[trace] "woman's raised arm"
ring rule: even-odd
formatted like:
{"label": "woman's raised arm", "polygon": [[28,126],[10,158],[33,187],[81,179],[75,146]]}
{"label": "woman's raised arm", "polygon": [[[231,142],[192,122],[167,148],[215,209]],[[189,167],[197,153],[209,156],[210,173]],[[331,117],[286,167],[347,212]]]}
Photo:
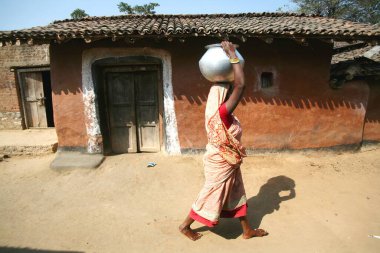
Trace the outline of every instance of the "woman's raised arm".
{"label": "woman's raised arm", "polygon": [[[223,41],[221,44],[222,47],[230,59],[233,69],[234,75],[233,90],[230,96],[226,102],[225,101],[226,108],[229,113],[233,112],[240,101],[245,87],[245,83],[244,72],[242,67],[240,63],[235,59],[239,59],[238,58],[236,54],[235,47],[232,43],[227,41]],[[237,63],[232,63],[235,62]]]}

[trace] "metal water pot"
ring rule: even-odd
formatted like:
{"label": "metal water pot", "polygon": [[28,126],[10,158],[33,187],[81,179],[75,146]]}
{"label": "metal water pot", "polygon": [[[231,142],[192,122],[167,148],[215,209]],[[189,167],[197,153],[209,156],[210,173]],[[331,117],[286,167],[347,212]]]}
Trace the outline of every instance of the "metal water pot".
{"label": "metal water pot", "polygon": [[[207,50],[205,54],[201,58],[199,62],[199,67],[202,74],[206,79],[213,83],[218,82],[232,82],[234,79],[234,75],[232,65],[229,60],[229,58],[224,51],[220,44],[212,44],[205,47]],[[240,53],[235,49],[236,54],[239,59],[242,66],[244,66],[244,60]]]}

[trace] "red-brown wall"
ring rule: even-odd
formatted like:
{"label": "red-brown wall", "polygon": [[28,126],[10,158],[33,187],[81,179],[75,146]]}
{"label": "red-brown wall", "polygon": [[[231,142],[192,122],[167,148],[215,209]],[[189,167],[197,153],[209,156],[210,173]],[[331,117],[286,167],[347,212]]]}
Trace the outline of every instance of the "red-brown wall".
{"label": "red-brown wall", "polygon": [[[257,89],[251,89],[248,85],[245,98],[246,106],[240,106],[236,112],[237,115],[250,115],[241,119],[244,130],[244,142],[246,146],[255,149],[292,149],[315,148],[360,143],[362,134],[363,122],[368,94],[368,89],[359,85],[346,86],[342,89],[338,90],[331,89],[328,84],[331,52],[331,46],[317,41],[309,42],[309,46],[303,46],[289,40],[275,41],[271,44],[258,43],[252,47],[252,60],[246,65],[247,81],[252,86],[256,85]],[[274,85],[270,88],[260,88],[260,74],[267,71],[274,72]],[[243,55],[250,55],[248,50]]]}
{"label": "red-brown wall", "polygon": [[370,88],[370,92],[367,109],[365,120],[364,130],[363,137],[363,141],[372,142],[377,141],[375,142],[380,142],[380,80],[368,80],[369,88]]}
{"label": "red-brown wall", "polygon": [[[316,41],[310,42],[308,46],[302,46],[290,40],[275,40],[271,45],[259,40],[253,40],[240,44],[239,50],[245,58],[246,89],[242,101],[235,111],[243,126],[243,141],[245,146],[251,149],[261,149],[266,150],[316,148],[360,143],[362,139],[363,123],[368,95],[368,88],[358,83],[352,83],[339,90],[333,90],[328,86],[330,64],[332,49],[331,45]],[[178,52],[178,56],[173,53],[173,80],[176,99],[176,110],[181,148],[204,148],[206,141],[204,127],[204,112],[209,84],[201,75],[196,64],[204,52],[203,47]],[[260,88],[260,77],[262,72],[272,72],[274,77],[274,85],[270,88]]]}
{"label": "red-brown wall", "polygon": [[81,69],[82,67],[82,44],[78,41],[73,41],[62,45],[52,44],[51,47],[51,79],[54,120],[56,130],[58,138],[58,143],[59,147],[87,147],[87,137],[84,119],[84,110],[83,101]]}
{"label": "red-brown wall", "polygon": [[[246,88],[243,99],[235,112],[243,127],[243,141],[246,147],[253,149],[296,149],[326,147],[358,143],[362,142],[364,116],[369,90],[367,86],[359,83],[352,83],[338,90],[331,89],[328,85],[332,45],[316,40],[310,41],[306,47],[291,40],[275,39],[271,45],[257,39],[248,39],[246,43],[234,41],[240,45],[239,50],[245,59]],[[202,77],[197,63],[205,51],[204,46],[219,41],[211,38],[191,38],[182,43],[176,40],[169,42],[165,40],[143,42],[138,40],[134,45],[123,42],[100,41],[87,44],[79,40],[74,40],[61,44],[52,44],[51,49],[51,68],[55,124],[59,139],[59,146],[86,146],[87,141],[84,117],[81,84],[81,58],[84,49],[100,47],[152,47],[166,50],[171,53],[173,87],[180,145],[182,149],[204,149],[207,141],[204,128],[204,111],[210,83]],[[259,84],[261,72],[272,72],[274,76],[274,87],[262,89]]]}

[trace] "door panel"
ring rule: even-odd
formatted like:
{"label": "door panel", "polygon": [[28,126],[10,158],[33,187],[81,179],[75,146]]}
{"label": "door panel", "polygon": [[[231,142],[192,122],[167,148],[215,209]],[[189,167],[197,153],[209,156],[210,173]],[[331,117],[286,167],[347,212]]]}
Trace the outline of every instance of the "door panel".
{"label": "door panel", "polygon": [[20,74],[23,87],[24,98],[26,116],[27,126],[30,127],[47,127],[46,111],[44,102],[45,100],[42,76],[41,72],[25,72]]}
{"label": "door panel", "polygon": [[115,153],[137,152],[136,134],[135,115],[134,88],[133,73],[107,73],[108,98],[108,102],[111,144],[112,151]]}
{"label": "door panel", "polygon": [[142,152],[156,152],[160,150],[160,140],[159,136],[160,130],[159,126],[158,99],[158,91],[159,73],[157,69],[152,70],[148,70],[144,67],[121,67],[119,68],[111,68],[105,70],[106,76],[107,102],[110,136],[111,146],[112,152],[117,153]]}
{"label": "door panel", "polygon": [[135,85],[137,92],[136,97],[137,121],[137,125],[139,140],[139,145],[140,151],[151,152],[155,152],[159,151],[159,131],[158,108],[158,75],[157,71],[147,71],[143,72],[137,72],[135,76]]}

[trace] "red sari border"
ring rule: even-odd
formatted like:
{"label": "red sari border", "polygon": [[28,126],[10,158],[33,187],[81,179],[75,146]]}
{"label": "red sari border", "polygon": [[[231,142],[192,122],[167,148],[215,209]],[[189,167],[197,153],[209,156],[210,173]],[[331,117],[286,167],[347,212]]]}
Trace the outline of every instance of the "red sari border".
{"label": "red sari border", "polygon": [[[245,204],[233,210],[222,210],[221,215],[220,213],[220,218],[237,218],[241,217],[246,216],[247,212],[247,204]],[[201,216],[193,211],[193,209],[190,210],[189,216],[193,219],[209,227],[215,227],[218,223],[218,221],[211,221]]]}

